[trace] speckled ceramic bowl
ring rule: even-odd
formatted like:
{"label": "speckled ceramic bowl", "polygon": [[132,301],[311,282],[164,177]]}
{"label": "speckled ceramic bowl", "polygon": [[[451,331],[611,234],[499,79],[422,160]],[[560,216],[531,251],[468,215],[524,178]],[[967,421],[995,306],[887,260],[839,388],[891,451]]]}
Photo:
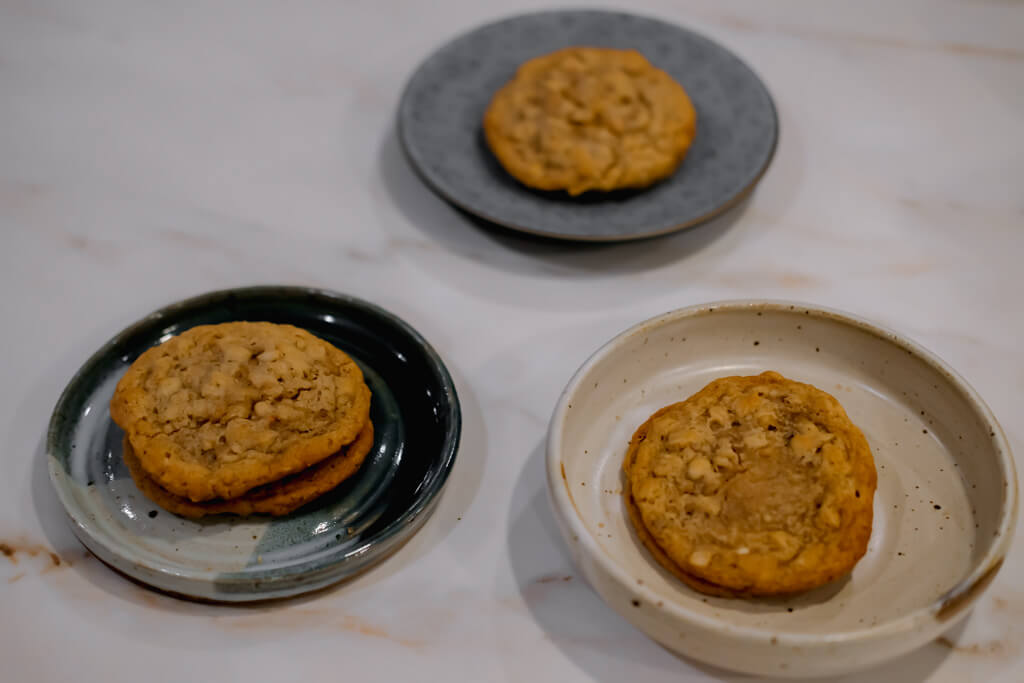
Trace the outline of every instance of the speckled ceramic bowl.
{"label": "speckled ceramic bowl", "polygon": [[[810,676],[843,673],[878,663],[924,644],[956,624],[993,579],[1009,547],[1017,514],[1016,476],[1007,440],[980,396],[937,357],[901,336],[845,314],[797,304],[765,302],[728,302],[684,309],[646,321],[622,333],[596,352],[571,379],[554,412],[548,437],[547,474],[553,506],[573,558],[596,591],[625,618],[671,650],[718,666],[760,675]],[[631,433],[658,408],[687,397],[719,376],[757,373],[769,369],[815,385],[835,395],[868,437],[879,474],[873,531],[868,551],[848,578],[792,598],[734,600],[709,597],[694,592],[662,569],[636,540],[623,506],[621,465]]]}
{"label": "speckled ceramic bowl", "polygon": [[[290,287],[256,287],[210,293],[160,309],[118,334],[89,359],[64,390],[51,418],[47,447],[51,480],[80,541],[105,563],[137,580],[173,594],[214,601],[247,601],[286,597],[320,588],[370,568],[407,540],[427,519],[453,465],[460,435],[461,419],[455,387],[441,359],[417,332],[393,315],[367,302],[332,292]],[[131,362],[146,349],[193,326],[238,320],[269,321],[300,326],[340,347],[359,364],[372,391],[371,416],[375,429],[375,444],[358,472],[336,489],[290,515],[280,518],[217,516],[193,522],[161,509],[138,492],[121,457],[122,431],[110,419],[108,405],[116,384]]]}

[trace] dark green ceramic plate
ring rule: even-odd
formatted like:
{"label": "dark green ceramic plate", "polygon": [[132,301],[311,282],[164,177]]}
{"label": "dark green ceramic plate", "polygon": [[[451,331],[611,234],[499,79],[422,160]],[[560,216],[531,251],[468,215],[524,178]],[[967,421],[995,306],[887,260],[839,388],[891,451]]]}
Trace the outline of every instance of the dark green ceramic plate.
{"label": "dark green ceramic plate", "polygon": [[[429,516],[452,467],[460,438],[461,418],[455,387],[441,359],[424,339],[401,319],[367,302],[327,291],[287,287],[258,287],[215,292],[173,304],[150,315],[118,334],[87,361],[62,393],[50,421],[47,446],[51,480],[80,541],[104,562],[133,578],[164,591],[200,599],[223,601],[249,601],[284,597],[315,590],[359,573],[388,555],[412,535]],[[193,326],[239,320],[267,321],[300,326],[336,345],[358,362],[373,393],[371,417],[375,427],[375,445],[360,471],[333,492],[284,518],[220,516],[197,522],[178,517],[153,504],[136,489],[121,459],[121,431],[110,419],[108,405],[115,386],[131,362],[146,349]]]}

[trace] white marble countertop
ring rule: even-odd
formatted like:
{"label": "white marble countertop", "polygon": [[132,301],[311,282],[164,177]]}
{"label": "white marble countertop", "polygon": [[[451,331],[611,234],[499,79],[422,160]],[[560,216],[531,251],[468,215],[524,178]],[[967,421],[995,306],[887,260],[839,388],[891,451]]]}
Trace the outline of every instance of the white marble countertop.
{"label": "white marble countertop", "polygon": [[[1024,5],[1010,0],[872,2],[636,1],[629,7],[703,31],[745,57],[772,89],[782,121],[776,160],[750,201],[707,226],[655,241],[604,247],[555,245],[481,231],[425,189],[402,159],[393,132],[394,110],[405,78],[425,55],[458,31],[542,3],[422,1],[150,3],[104,0],[86,3],[16,0],[0,4],[0,343],[4,355],[0,401],[0,538],[12,554],[0,558],[0,659],[4,681],[168,681],[201,680],[704,681],[733,677],[672,656],[618,617],[574,574],[545,501],[542,439],[550,410],[568,377],[597,346],[632,323],[666,310],[711,300],[751,296],[795,299],[845,309],[903,331],[953,364],[987,399],[1019,453],[1024,455],[1024,353],[1024,268]],[[405,318],[430,340],[448,363],[461,395],[466,426],[457,465],[437,512],[413,541],[375,570],[339,588],[271,607],[220,607],[181,602],[130,584],[87,555],[66,526],[42,465],[44,430],[60,390],[89,354],[122,327],[163,304],[212,289],[258,283],[310,284],[366,297]],[[849,680],[1018,681],[1024,661],[1024,542],[1018,542],[997,580],[962,629],[898,661]]]}

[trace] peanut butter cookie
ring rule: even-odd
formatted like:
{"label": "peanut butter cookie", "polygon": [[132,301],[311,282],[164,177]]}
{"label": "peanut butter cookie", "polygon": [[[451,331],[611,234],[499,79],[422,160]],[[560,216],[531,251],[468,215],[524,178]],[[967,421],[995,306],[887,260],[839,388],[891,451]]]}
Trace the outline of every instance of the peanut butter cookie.
{"label": "peanut butter cookie", "polygon": [[369,419],[370,392],[357,365],[339,349],[298,327],[261,322],[236,322],[195,327],[141,354],[118,384],[110,405],[112,419],[125,431],[142,469],[165,490],[193,501],[237,498],[253,488],[307,468],[333,454],[354,440]]}
{"label": "peanut butter cookie", "polygon": [[[865,553],[871,530],[876,473],[869,445],[835,398],[817,388],[768,372],[752,377],[719,378],[688,399],[659,410],[633,435],[624,464],[638,517],[638,534],[664,566],[667,558],[680,572],[734,594],[765,595],[798,592],[822,585],[848,572]],[[700,591],[702,584],[686,581]]]}
{"label": "peanut butter cookie", "polygon": [[682,87],[637,51],[573,46],[529,61],[519,67],[515,77],[494,96],[483,118],[486,141],[503,167],[523,184],[540,190],[566,190],[572,196],[591,190],[607,191],[616,189],[645,187],[672,174],[682,161],[695,136],[696,111]]}
{"label": "peanut butter cookie", "polygon": [[659,564],[681,581],[699,592],[719,597],[741,597],[739,593],[724,588],[683,571],[657,544],[644,525],[631,493],[627,489],[624,493],[627,512],[637,537]]}
{"label": "peanut butter cookie", "polygon": [[197,503],[161,488],[143,469],[126,436],[123,445],[124,460],[137,487],[152,501],[170,512],[192,519],[218,514],[233,514],[241,516],[260,514],[279,516],[288,514],[334,489],[357,471],[372,447],[374,434],[372,424],[368,421],[356,440],[334,455],[303,471],[250,490],[238,498],[227,500],[212,500]]}

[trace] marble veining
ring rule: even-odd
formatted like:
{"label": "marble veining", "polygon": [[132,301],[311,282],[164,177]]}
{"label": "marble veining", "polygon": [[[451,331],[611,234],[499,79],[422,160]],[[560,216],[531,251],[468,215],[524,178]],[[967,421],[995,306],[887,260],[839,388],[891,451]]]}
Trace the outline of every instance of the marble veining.
{"label": "marble veining", "polygon": [[[771,167],[748,200],[707,224],[663,239],[613,246],[552,243],[487,227],[444,203],[422,185],[403,158],[395,136],[396,106],[407,79],[423,58],[452,37],[487,21],[549,5],[539,0],[493,3],[446,1],[147,3],[107,0],[86,3],[16,0],[0,4],[0,344],[0,441],[0,650],[7,680],[189,681],[197,670],[210,680],[348,677],[358,680],[738,681],[738,677],[669,655],[619,617],[578,576],[555,527],[544,489],[543,440],[548,416],[568,378],[595,349],[624,328],[660,312],[710,300],[741,297],[789,298],[839,308],[898,329],[941,356],[976,388],[1000,419],[1019,457],[1024,457],[1022,313],[1024,118],[1024,4],[1007,0],[822,0],[636,0],[628,9],[701,32],[737,53],[767,85],[778,108],[780,138]],[[350,583],[296,600],[250,608],[184,603],[130,583],[82,550],[70,532],[46,476],[42,438],[59,392],[84,360],[117,330],[166,303],[218,288],[271,283],[326,287],[374,301],[407,320],[435,345],[455,379],[465,419],[460,457],[436,512],[420,532],[390,559]],[[999,576],[963,626],[903,658],[845,681],[1017,681],[1024,659],[1024,545],[1018,539]]]}

